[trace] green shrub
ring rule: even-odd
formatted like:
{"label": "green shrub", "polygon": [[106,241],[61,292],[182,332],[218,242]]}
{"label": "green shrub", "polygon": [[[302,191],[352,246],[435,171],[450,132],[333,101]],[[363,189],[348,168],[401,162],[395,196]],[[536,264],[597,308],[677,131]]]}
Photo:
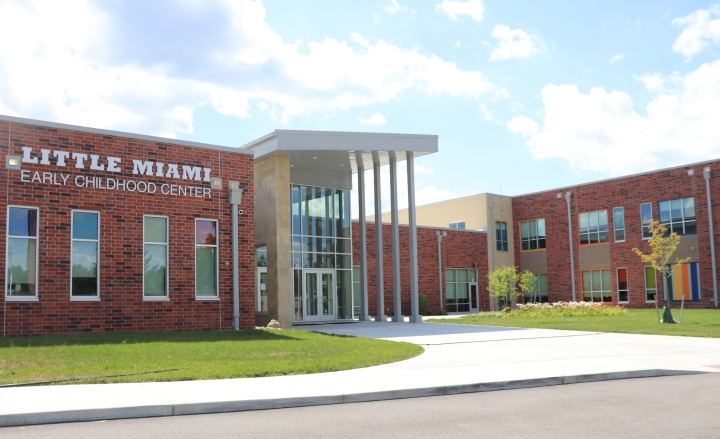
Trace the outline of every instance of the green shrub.
{"label": "green shrub", "polygon": [[610,316],[623,315],[627,314],[627,310],[619,306],[607,306],[597,302],[558,302],[554,303],[518,304],[517,311],[503,310],[501,315],[505,318],[525,318],[548,317],[579,317]]}
{"label": "green shrub", "polygon": [[428,303],[427,296],[423,293],[419,293],[419,298],[418,302],[419,312],[420,315],[425,315],[428,310]]}

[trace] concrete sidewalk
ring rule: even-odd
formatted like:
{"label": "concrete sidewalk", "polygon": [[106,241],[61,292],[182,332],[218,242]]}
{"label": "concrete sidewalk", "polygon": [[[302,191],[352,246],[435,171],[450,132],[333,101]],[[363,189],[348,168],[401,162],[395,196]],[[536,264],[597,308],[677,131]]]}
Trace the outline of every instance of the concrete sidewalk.
{"label": "concrete sidewalk", "polygon": [[720,371],[720,339],[620,334],[437,324],[366,323],[306,327],[302,330],[412,342],[424,346],[425,353],[413,359],[381,366],[322,374],[202,381],[27,387],[0,389],[0,426],[223,412],[355,402],[552,385],[604,380]]}

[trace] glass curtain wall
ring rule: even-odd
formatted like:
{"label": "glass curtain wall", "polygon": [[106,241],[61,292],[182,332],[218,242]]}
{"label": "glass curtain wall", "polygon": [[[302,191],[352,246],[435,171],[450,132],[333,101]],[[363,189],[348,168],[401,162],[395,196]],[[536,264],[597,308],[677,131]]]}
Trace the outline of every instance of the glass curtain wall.
{"label": "glass curtain wall", "polygon": [[291,185],[291,239],[293,275],[294,317],[296,321],[303,321],[302,270],[311,268],[334,269],[336,286],[335,314],[337,319],[353,319],[352,274],[352,251],[350,205],[350,191],[327,188]]}

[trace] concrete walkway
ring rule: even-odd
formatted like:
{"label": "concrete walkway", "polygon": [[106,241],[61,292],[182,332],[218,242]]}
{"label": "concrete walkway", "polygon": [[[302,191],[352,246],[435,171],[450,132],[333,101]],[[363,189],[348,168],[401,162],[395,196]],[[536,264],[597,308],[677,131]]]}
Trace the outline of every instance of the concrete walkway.
{"label": "concrete walkway", "polygon": [[337,372],[308,375],[200,381],[27,387],[0,389],[0,426],[207,413],[355,402],[564,384],[612,379],[659,376],[720,371],[720,339],[599,333],[439,324],[405,324],[369,322],[363,323],[306,327],[302,330],[412,342],[424,346],[425,353],[413,359],[387,365]]}

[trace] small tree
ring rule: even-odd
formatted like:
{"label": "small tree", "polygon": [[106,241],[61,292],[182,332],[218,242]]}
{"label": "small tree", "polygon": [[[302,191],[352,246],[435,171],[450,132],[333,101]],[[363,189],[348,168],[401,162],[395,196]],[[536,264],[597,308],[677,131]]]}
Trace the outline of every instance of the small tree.
{"label": "small tree", "polygon": [[516,266],[506,266],[490,272],[487,276],[489,281],[488,288],[490,295],[506,302],[504,303],[510,302],[512,308],[515,308],[516,299],[519,294],[515,286],[518,281],[518,276]]}
{"label": "small tree", "polygon": [[[663,294],[668,294],[667,303],[668,310],[670,307],[670,299],[667,288],[667,279],[672,275],[671,266],[672,257],[680,243],[680,238],[675,232],[668,234],[667,228],[658,221],[653,218],[648,226],[652,236],[649,241],[651,252],[647,255],[637,248],[632,249],[641,259],[645,263],[653,267],[656,272],[661,272],[663,284]],[[658,307],[659,297],[656,291],[655,304],[657,317],[659,322],[661,321]],[[682,259],[676,259],[673,264],[682,264],[688,262],[690,258]],[[682,314],[684,307],[684,294],[681,303],[681,311],[680,324],[682,321]]]}
{"label": "small tree", "polygon": [[533,303],[537,302],[537,276],[530,271],[525,269],[519,276],[519,287],[523,295],[532,295],[533,299]]}

